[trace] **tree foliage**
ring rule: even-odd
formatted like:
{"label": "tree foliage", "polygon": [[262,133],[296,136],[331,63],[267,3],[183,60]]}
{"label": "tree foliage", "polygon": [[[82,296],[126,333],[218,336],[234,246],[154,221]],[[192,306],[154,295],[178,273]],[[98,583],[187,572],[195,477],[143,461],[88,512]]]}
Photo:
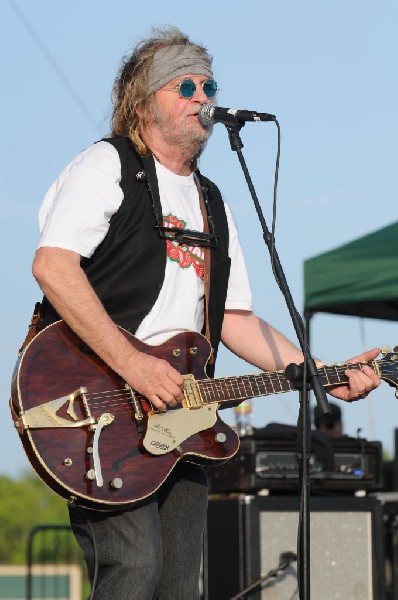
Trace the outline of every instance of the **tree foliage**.
{"label": "tree foliage", "polygon": [[32,527],[41,524],[68,524],[69,520],[66,502],[52,491],[34,474],[27,474],[17,481],[4,476],[0,476],[0,563],[17,564],[22,564],[26,562],[26,549],[29,533]]}

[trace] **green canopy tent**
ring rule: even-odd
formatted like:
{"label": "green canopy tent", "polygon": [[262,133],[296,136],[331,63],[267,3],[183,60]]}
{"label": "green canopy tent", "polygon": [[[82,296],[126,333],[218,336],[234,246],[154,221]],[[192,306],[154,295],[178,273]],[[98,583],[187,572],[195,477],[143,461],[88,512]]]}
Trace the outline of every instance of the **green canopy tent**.
{"label": "green canopy tent", "polygon": [[310,317],[317,312],[322,312],[389,320],[398,320],[398,221],[392,224],[330,251],[311,258],[304,262],[304,288],[305,292],[304,309],[305,318],[308,325]]}

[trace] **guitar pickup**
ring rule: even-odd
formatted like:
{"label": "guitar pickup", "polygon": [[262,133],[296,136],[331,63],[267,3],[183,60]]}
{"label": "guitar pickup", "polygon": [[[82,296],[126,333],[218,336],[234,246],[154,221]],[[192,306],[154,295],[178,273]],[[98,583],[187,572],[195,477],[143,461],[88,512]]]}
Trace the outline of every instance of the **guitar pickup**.
{"label": "guitar pickup", "polygon": [[203,407],[203,402],[200,394],[199,387],[197,383],[193,374],[187,374],[183,376],[184,380],[184,388],[183,392],[184,398],[182,404],[185,408],[193,409],[197,409]]}

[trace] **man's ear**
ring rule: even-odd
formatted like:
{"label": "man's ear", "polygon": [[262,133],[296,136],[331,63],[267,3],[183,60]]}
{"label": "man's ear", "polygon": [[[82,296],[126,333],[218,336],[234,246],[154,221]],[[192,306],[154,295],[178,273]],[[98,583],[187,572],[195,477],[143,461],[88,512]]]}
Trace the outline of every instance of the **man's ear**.
{"label": "man's ear", "polygon": [[139,118],[142,118],[143,111],[142,110],[140,104],[137,103],[134,107],[134,109],[137,114]]}

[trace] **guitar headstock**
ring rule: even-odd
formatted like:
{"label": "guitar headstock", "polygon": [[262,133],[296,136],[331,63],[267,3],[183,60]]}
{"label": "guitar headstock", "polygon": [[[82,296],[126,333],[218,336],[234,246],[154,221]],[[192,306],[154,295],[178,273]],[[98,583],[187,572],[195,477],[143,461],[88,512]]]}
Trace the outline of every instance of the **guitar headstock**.
{"label": "guitar headstock", "polygon": [[380,377],[387,382],[391,386],[396,388],[395,394],[398,399],[398,346],[395,346],[391,352],[391,347],[383,346],[381,349],[381,353],[383,354],[383,358],[376,361],[378,368]]}

